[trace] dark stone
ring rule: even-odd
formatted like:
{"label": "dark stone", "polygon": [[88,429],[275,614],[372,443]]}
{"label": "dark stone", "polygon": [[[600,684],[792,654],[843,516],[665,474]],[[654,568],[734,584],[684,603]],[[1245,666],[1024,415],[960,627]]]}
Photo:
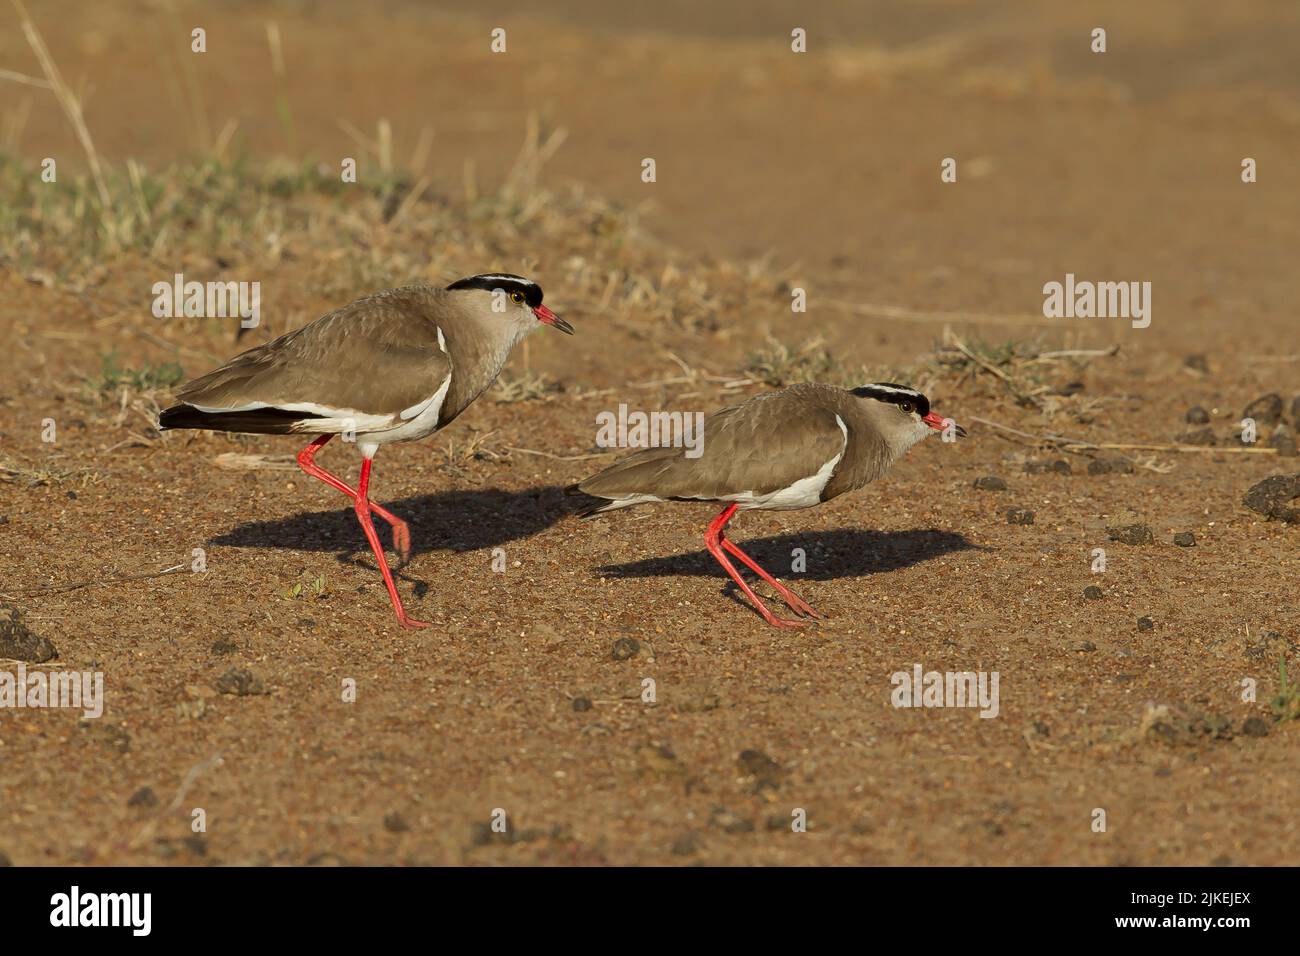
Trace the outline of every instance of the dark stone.
{"label": "dark stone", "polygon": [[1154,543],[1154,534],[1148,525],[1143,523],[1133,523],[1122,525],[1108,526],[1109,539],[1117,542],[1136,546]]}
{"label": "dark stone", "polygon": [[219,677],[214,685],[215,689],[222,694],[237,696],[247,696],[262,695],[267,692],[263,680],[245,668],[238,668],[232,667]]}
{"label": "dark stone", "polygon": [[1207,410],[1200,406],[1194,406],[1187,411],[1185,418],[1187,423],[1197,425],[1207,425],[1210,421],[1210,416]]}
{"label": "dark stone", "polygon": [[1269,726],[1264,720],[1257,716],[1253,716],[1246,719],[1243,723],[1242,728],[1242,732],[1245,736],[1254,737],[1266,737],[1269,733]]}
{"label": "dark stone", "polygon": [[43,663],[59,656],[51,640],[33,633],[23,621],[24,613],[16,607],[0,604],[0,658],[33,663]]}
{"label": "dark stone", "polygon": [[612,650],[612,656],[615,661],[626,661],[636,656],[640,650],[640,644],[636,639],[630,638],[619,638],[614,642]]}
{"label": "dark stone", "polygon": [[386,815],[383,819],[383,827],[390,832],[397,833],[410,832],[410,826],[399,813],[394,812]]}
{"label": "dark stone", "polygon": [[1042,461],[1034,460],[1027,460],[1024,464],[1024,472],[1027,474],[1041,474],[1048,471],[1048,465]]}
{"label": "dark stone", "polygon": [[585,697],[575,697],[572,702],[572,707],[575,712],[585,712],[591,710],[593,705],[591,700]]}
{"label": "dark stone", "polygon": [[1275,425],[1281,420],[1283,411],[1283,399],[1276,393],[1270,393],[1258,398],[1246,407],[1241,417],[1254,419],[1257,424],[1271,427]]}
{"label": "dark stone", "polygon": [[238,650],[238,646],[232,641],[226,638],[221,638],[216,641],[210,646],[210,650],[213,654],[220,655],[226,655],[234,653]]}
{"label": "dark stone", "polygon": [[1137,626],[1138,630],[1143,632],[1153,630],[1155,625],[1152,619],[1146,615],[1137,620]]}
{"label": "dark stone", "polygon": [[145,786],[136,791],[128,800],[128,806],[133,807],[139,807],[149,809],[157,807],[160,801],[151,787]]}
{"label": "dark stone", "polygon": [[1210,427],[1204,427],[1175,436],[1174,441],[1182,444],[1207,447],[1214,446],[1218,440]]}
{"label": "dark stone", "polygon": [[1112,472],[1112,466],[1111,461],[1096,459],[1089,462],[1087,469],[1087,474],[1091,476],[1104,475]]}
{"label": "dark stone", "polygon": [[1019,525],[1032,525],[1034,522],[1034,512],[1026,509],[1012,508],[1007,510],[1006,515],[1008,524]]}
{"label": "dark stone", "polygon": [[1203,373],[1208,374],[1209,368],[1207,359],[1204,354],[1190,354],[1185,357],[1184,362],[1185,367],[1192,370]]}
{"label": "dark stone", "polygon": [[747,749],[739,755],[738,762],[742,770],[747,774],[757,776],[771,776],[779,771],[779,764],[768,755],[761,750]]}
{"label": "dark stone", "polygon": [[1268,441],[1268,446],[1276,449],[1278,457],[1296,457],[1300,452],[1297,447],[1296,436],[1284,425],[1280,425],[1273,432]]}
{"label": "dark stone", "polygon": [[1053,473],[1067,475],[1072,474],[1072,468],[1069,462],[1063,459],[1058,459],[1050,463],[1050,468]]}
{"label": "dark stone", "polygon": [[1194,534],[1190,532],[1178,532],[1173,537],[1173,543],[1180,547],[1195,547],[1196,541]]}
{"label": "dark stone", "polygon": [[671,854],[678,856],[688,856],[693,855],[699,851],[700,847],[700,843],[698,837],[693,832],[684,834],[675,839],[671,846]]}
{"label": "dark stone", "polygon": [[1101,587],[1094,585],[1090,585],[1084,588],[1083,593],[1084,598],[1088,600],[1100,600],[1104,597]]}
{"label": "dark stone", "polygon": [[1242,503],[1249,509],[1265,516],[1271,520],[1279,520],[1291,523],[1300,523],[1300,508],[1290,507],[1290,502],[1300,496],[1300,474],[1294,475],[1276,475],[1265,479],[1252,486],[1243,498]]}
{"label": "dark stone", "polygon": [[1083,641],[1075,644],[1072,649],[1077,652],[1092,652],[1097,649],[1095,644],[1090,641]]}
{"label": "dark stone", "polygon": [[984,476],[974,480],[973,487],[980,490],[993,491],[1003,491],[1007,490],[1007,484],[1002,478],[995,476]]}

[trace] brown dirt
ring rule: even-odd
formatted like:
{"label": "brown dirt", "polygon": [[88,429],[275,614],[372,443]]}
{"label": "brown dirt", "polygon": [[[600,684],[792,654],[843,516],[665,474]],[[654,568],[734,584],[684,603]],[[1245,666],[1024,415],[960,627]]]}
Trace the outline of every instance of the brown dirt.
{"label": "brown dirt", "polygon": [[[503,178],[531,111],[570,134],[543,176],[643,210],[655,274],[771,255],[754,296],[720,295],[709,322],[673,321],[573,284],[572,247],[493,247],[442,264],[465,273],[508,266],[535,274],[580,336],[536,335],[524,360],[566,388],[529,402],[480,402],[442,436],[380,455],[375,496],[411,522],[417,552],[399,578],[412,613],[439,626],[419,633],[398,628],[351,514],[331,492],[291,470],[219,470],[219,453],[290,454],[286,439],[151,434],[140,415],[82,387],[111,348],[128,367],[178,358],[193,375],[237,349],[230,328],[149,319],[147,288],[183,263],[124,254],[93,274],[49,274],[49,264],[4,262],[0,277],[0,451],[13,479],[0,484],[0,590],[59,651],[58,667],[104,671],[109,705],[98,722],[64,711],[0,711],[0,850],[18,864],[285,863],[1293,864],[1300,860],[1295,787],[1296,723],[1272,721],[1279,658],[1299,641],[1297,526],[1265,521],[1239,504],[1251,484],[1300,465],[1265,454],[1137,452],[1135,473],[1091,476],[1078,455],[1071,475],[1024,473],[1020,445],[972,419],[1114,443],[1168,443],[1191,404],[1210,408],[1220,435],[1260,393],[1300,394],[1294,255],[1300,211],[1300,95],[1293,69],[1300,15],[1276,4],[1107,3],[1087,12],[1050,5],[831,5],[802,21],[774,3],[698,18],[686,3],[622,13],[577,0],[530,19],[504,12],[511,52],[495,58],[468,2],[428,13],[415,6],[275,5],[286,50],[295,142],[276,119],[261,9],[47,3],[33,10],[110,164],[134,155],[154,169],[208,147],[229,116],[250,156],[351,154],[340,118],[368,133],[386,116],[404,158],[426,124],[436,135],[425,173],[435,193],[458,203],[468,159],[485,191]],[[922,444],[883,481],[811,511],[743,516],[734,536],[783,573],[794,547],[808,551],[808,573],[785,576],[831,620],[801,633],[774,632],[736,598],[701,547],[708,509],[680,506],[576,523],[558,490],[609,459],[557,460],[591,453],[596,412],[618,404],[712,410],[754,389],[725,388],[768,332],[788,342],[819,335],[846,365],[912,362],[948,326],[965,340],[1041,337],[1053,346],[1122,349],[1116,357],[1051,370],[1085,389],[1045,414],[1016,405],[995,377],[939,377],[936,407],[972,428],[968,442]],[[1064,276],[1153,282],[1154,323],[1041,319],[1041,285]],[[890,674],[912,668],[999,671],[1001,714],[892,708]],[[340,302],[313,283],[340,241],[266,269],[264,303],[289,303],[256,335],[291,327]],[[46,154],[77,168],[76,145],[45,91],[7,85],[0,120],[30,99],[33,111],[11,146],[32,171]],[[39,74],[9,10],[0,13],[0,67]],[[1128,509],[1153,529],[1152,545],[1111,543],[1105,527]],[[192,22],[208,27],[210,50],[189,82],[180,62]],[[214,690],[231,667],[251,670],[265,693],[232,696]],[[188,562],[203,547],[207,573],[118,580]],[[780,280],[809,288],[810,312],[792,316]],[[786,52],[792,18],[813,37],[806,57]],[[1109,27],[1111,53],[1081,53],[1095,24]],[[963,163],[958,184],[940,185],[937,164],[951,154]],[[332,446],[321,461],[351,477],[352,457]],[[483,831],[496,807],[509,814],[508,836]],[[1239,182],[1241,157],[1259,160],[1260,182]],[[191,808],[207,811],[207,834],[190,840]],[[641,157],[658,159],[659,182],[638,181]],[[1033,525],[1007,524],[1008,507],[1033,509]],[[988,473],[1007,480],[1002,493],[971,488]],[[807,810],[809,833],[789,832],[792,809]],[[636,639],[636,656],[614,660],[615,641]],[[1242,679],[1257,679],[1259,703],[1241,701]],[[1089,572],[1095,547],[1108,550],[1106,573]],[[58,443],[40,442],[44,418],[58,422]],[[643,678],[657,682],[657,703],[640,702]],[[1206,355],[1208,374],[1185,365],[1188,352]],[[358,682],[356,703],[341,702],[344,679]],[[127,804],[146,785],[158,807]],[[1263,718],[1265,737],[1242,732],[1249,717]],[[667,352],[714,378],[686,376]]]}

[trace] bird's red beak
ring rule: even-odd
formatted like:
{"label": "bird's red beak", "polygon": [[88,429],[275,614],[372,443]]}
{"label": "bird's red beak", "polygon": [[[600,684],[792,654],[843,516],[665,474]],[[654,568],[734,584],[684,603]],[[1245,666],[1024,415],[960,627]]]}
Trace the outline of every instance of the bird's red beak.
{"label": "bird's red beak", "polygon": [[922,418],[923,422],[933,429],[942,431],[952,424],[958,437],[966,437],[967,433],[965,429],[951,420],[943,417],[934,412],[931,412]]}
{"label": "bird's red beak", "polygon": [[533,310],[536,317],[541,323],[552,326],[565,333],[570,335],[574,334],[574,329],[569,323],[562,319],[544,305],[540,305]]}

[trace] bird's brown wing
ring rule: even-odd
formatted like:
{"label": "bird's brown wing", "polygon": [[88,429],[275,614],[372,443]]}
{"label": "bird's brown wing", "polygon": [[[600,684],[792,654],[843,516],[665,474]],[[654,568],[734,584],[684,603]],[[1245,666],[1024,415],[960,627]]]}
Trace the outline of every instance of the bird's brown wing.
{"label": "bird's brown wing", "polygon": [[595,498],[622,499],[643,495],[670,498],[721,500],[748,492],[761,495],[784,489],[817,473],[825,464],[845,450],[846,436],[833,410],[805,395],[789,391],[765,394],[738,406],[723,409],[705,418],[702,455],[689,459],[684,448],[654,448],[636,452],[577,485],[578,490]]}
{"label": "bird's brown wing", "polygon": [[274,407],[309,404],[378,416],[396,416],[436,394],[453,370],[449,357],[439,343],[436,322],[429,316],[433,290],[411,287],[360,299],[301,328],[241,354],[223,366],[186,384],[176,394],[182,402],[210,408],[236,408],[258,402]]}

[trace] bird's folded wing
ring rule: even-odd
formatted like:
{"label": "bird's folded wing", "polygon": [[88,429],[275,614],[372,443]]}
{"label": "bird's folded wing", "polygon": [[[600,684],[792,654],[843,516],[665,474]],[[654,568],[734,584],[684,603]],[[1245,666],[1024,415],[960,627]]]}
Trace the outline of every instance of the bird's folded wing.
{"label": "bird's folded wing", "polygon": [[784,489],[812,476],[845,451],[846,434],[832,409],[788,393],[774,393],[720,411],[705,419],[702,455],[688,458],[686,447],[654,448],[635,453],[579,484],[578,489],[590,495],[615,499],[639,495],[720,500],[749,492],[759,496]]}
{"label": "bird's folded wing", "polygon": [[411,310],[419,304],[395,298],[370,297],[326,315],[308,325],[241,354],[222,367],[185,385],[178,393],[179,400],[199,408],[217,410],[265,407],[307,411],[332,417],[366,415],[372,426],[389,419],[393,425],[413,416],[437,394],[452,373],[451,363],[436,325]]}

